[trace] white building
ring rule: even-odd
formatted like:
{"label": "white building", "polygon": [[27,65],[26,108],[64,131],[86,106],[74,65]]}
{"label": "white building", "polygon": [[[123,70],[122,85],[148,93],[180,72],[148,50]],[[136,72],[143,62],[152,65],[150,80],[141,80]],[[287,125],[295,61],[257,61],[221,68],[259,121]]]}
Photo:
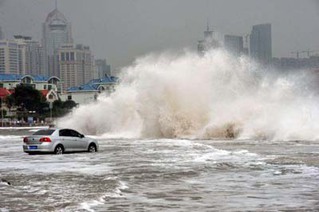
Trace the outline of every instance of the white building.
{"label": "white building", "polygon": [[24,74],[39,75],[44,72],[44,54],[43,49],[40,43],[36,41],[32,40],[32,38],[27,36],[16,35],[17,36],[14,36],[15,40],[18,42],[19,46],[20,55],[23,55],[23,60],[19,60],[22,61],[26,64],[23,65],[24,68],[22,73],[20,70],[20,74]]}
{"label": "white building", "polygon": [[30,74],[39,75],[42,71],[44,67],[43,58],[43,53],[42,48],[39,43],[40,42],[33,41],[31,37],[18,35],[14,36],[15,40],[0,40],[0,73],[7,74]]}
{"label": "white building", "polygon": [[43,74],[44,68],[44,54],[43,49],[39,42],[35,41],[33,41],[31,37],[25,36],[18,35],[14,36],[15,40],[18,44],[19,48],[19,73],[22,74],[41,75],[42,72]]}
{"label": "white building", "polygon": [[10,40],[1,40],[0,43],[0,74],[18,74],[21,72],[23,72],[23,70],[20,70],[19,61],[20,57],[19,56],[19,46],[18,42]]}
{"label": "white building", "polygon": [[107,76],[105,77],[100,79],[96,79],[92,80],[88,83],[83,85],[69,88],[66,93],[65,93],[60,96],[62,101],[71,100],[78,104],[86,104],[94,102],[100,94],[109,95],[116,90],[115,89],[115,88],[118,83],[118,78],[111,76]]}

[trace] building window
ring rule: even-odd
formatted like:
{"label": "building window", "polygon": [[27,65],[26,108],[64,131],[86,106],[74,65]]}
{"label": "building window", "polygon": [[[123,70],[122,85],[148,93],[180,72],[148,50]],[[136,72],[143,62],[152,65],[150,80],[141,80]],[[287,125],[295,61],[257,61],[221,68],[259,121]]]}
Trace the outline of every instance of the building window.
{"label": "building window", "polygon": [[44,85],[44,90],[48,89],[47,88],[47,85]]}
{"label": "building window", "polygon": [[71,52],[70,55],[70,60],[73,61],[75,60],[74,56],[74,52]]}
{"label": "building window", "polygon": [[66,54],[66,61],[70,61],[70,53],[68,51]]}
{"label": "building window", "polygon": [[68,95],[68,100],[72,100],[72,95]]}
{"label": "building window", "polygon": [[52,85],[48,85],[48,90],[51,90],[52,89]]}
{"label": "building window", "polygon": [[61,54],[61,61],[65,61],[65,53],[63,51]]}

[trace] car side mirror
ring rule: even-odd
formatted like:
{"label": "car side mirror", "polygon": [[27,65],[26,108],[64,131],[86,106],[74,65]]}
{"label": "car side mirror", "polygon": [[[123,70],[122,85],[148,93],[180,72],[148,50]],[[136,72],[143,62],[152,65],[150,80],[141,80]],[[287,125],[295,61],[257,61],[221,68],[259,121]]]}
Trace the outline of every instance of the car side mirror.
{"label": "car side mirror", "polygon": [[80,134],[80,138],[83,138],[86,137],[82,134]]}

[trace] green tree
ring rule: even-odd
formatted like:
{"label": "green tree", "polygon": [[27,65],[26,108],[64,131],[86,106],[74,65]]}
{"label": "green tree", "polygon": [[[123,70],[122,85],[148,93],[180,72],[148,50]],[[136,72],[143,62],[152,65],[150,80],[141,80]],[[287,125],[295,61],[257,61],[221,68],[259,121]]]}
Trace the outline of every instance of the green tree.
{"label": "green tree", "polygon": [[70,100],[68,100],[64,102],[59,99],[53,102],[53,111],[52,109],[53,115],[54,117],[58,117],[66,115],[67,113],[71,111],[72,108],[76,107],[76,103],[74,101]]}
{"label": "green tree", "polygon": [[63,102],[59,99],[53,102],[53,108],[62,108],[63,106]]}
{"label": "green tree", "polygon": [[45,97],[37,90],[31,86],[21,84],[16,87],[13,94],[9,97],[7,101],[11,106],[15,106],[24,110],[32,111],[36,111],[40,113],[41,113],[44,107],[47,107],[47,103]]}
{"label": "green tree", "polygon": [[8,95],[5,99],[5,102],[8,108],[9,108],[13,107],[15,103],[14,104],[15,100],[11,94],[9,97]]}
{"label": "green tree", "polygon": [[63,108],[71,110],[72,109],[78,105],[72,100],[68,100],[64,102],[63,103]]}

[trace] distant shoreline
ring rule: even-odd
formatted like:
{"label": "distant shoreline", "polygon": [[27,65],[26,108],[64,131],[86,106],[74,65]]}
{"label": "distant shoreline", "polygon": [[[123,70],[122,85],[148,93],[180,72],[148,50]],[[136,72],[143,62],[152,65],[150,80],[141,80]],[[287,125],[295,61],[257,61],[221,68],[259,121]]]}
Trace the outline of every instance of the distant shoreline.
{"label": "distant shoreline", "polygon": [[30,126],[32,127],[28,126],[30,127],[24,126],[16,126],[12,127],[0,127],[0,130],[12,130],[10,129],[15,130],[21,130],[36,129],[46,129],[50,127],[48,126]]}

